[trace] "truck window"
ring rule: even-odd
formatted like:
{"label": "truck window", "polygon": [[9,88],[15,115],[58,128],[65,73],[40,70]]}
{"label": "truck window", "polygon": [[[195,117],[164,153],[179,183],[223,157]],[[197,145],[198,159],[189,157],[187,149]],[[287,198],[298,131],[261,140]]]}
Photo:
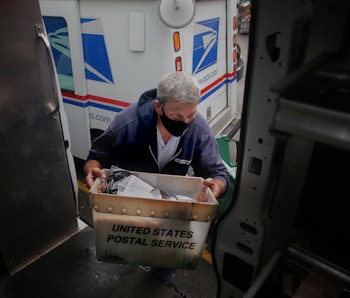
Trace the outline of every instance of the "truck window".
{"label": "truck window", "polygon": [[74,86],[72,68],[69,38],[68,28],[66,20],[63,17],[45,16],[43,18],[50,43],[57,71],[59,83],[62,90],[65,90],[73,92],[74,90]]}

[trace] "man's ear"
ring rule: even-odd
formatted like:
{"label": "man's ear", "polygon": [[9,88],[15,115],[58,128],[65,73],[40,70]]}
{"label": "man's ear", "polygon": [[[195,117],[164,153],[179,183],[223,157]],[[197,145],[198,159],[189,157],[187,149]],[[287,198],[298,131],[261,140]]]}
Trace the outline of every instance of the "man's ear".
{"label": "man's ear", "polygon": [[156,112],[159,114],[161,113],[161,105],[158,99],[157,98],[154,102],[154,107]]}

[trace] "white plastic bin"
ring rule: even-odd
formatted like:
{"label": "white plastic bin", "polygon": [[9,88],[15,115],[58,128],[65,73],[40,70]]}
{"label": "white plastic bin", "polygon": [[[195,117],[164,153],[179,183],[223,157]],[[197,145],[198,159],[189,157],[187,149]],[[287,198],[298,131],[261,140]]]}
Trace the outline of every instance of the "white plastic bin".
{"label": "white plastic bin", "polygon": [[[101,261],[128,264],[148,265],[167,268],[195,269],[202,252],[211,223],[215,216],[218,207],[218,203],[211,191],[207,188],[207,202],[195,202],[122,196],[96,192],[101,181],[97,178],[90,191],[90,200],[92,208],[94,226],[96,237],[96,250],[97,258]],[[192,198],[196,198],[201,189],[203,179],[196,177],[155,174],[155,173],[131,172],[141,179],[167,193],[174,193]]]}

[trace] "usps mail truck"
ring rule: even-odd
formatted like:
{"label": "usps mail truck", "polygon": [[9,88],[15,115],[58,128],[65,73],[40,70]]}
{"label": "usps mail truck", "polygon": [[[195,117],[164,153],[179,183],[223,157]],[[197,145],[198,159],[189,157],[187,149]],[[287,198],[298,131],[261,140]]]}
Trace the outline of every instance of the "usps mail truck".
{"label": "usps mail truck", "polygon": [[75,157],[85,159],[93,139],[107,128],[116,114],[135,102],[144,91],[156,87],[161,76],[170,71],[184,71],[194,74],[200,83],[201,95],[198,111],[206,118],[215,134],[228,124],[238,118],[236,103],[237,37],[237,0],[213,0],[205,1],[183,0],[123,0],[41,0],[40,5],[44,24],[54,58],[67,117],[72,142],[71,151]]}

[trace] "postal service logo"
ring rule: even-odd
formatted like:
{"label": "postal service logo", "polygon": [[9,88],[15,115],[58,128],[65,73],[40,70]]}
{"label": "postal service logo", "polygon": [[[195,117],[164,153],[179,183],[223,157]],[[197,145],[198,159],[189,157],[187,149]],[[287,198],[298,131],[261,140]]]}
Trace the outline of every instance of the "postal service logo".
{"label": "postal service logo", "polygon": [[219,18],[215,18],[196,23],[193,44],[193,57],[192,70],[193,74],[198,73],[212,65],[217,62],[218,47],[219,25]]}

